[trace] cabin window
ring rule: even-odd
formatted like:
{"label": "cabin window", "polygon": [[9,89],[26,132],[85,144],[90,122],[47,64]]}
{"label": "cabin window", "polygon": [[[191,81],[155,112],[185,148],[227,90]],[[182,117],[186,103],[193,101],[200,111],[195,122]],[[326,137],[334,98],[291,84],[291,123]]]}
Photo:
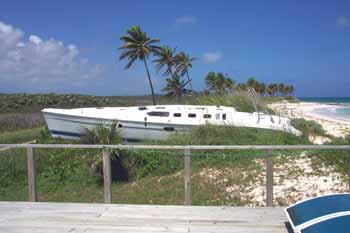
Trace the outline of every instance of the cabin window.
{"label": "cabin window", "polygon": [[152,116],[163,117],[167,117],[169,116],[169,112],[164,112],[158,111],[160,112],[156,111],[151,111],[153,112],[148,112],[147,115]]}
{"label": "cabin window", "polygon": [[225,120],[226,120],[226,114],[222,114],[222,119]]}
{"label": "cabin window", "polygon": [[147,107],[142,106],[142,107],[137,108],[142,111],[145,110],[147,110]]}
{"label": "cabin window", "polygon": [[181,113],[174,113],[173,116],[176,117],[181,117]]}
{"label": "cabin window", "polygon": [[156,107],[156,109],[165,109],[165,107]]}
{"label": "cabin window", "polygon": [[211,118],[211,114],[205,114],[204,113],[203,118],[207,119],[210,119]]}
{"label": "cabin window", "polygon": [[219,120],[220,118],[220,114],[218,112],[215,116],[216,120]]}
{"label": "cabin window", "polygon": [[187,117],[192,118],[196,118],[196,114],[191,113],[187,115],[189,116]]}

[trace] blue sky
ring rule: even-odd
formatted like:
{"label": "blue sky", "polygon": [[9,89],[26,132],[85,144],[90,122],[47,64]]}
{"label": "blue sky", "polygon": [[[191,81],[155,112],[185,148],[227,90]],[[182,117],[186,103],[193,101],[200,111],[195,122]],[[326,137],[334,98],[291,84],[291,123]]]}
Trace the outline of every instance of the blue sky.
{"label": "blue sky", "polygon": [[[124,34],[126,29],[136,24],[140,24],[150,37],[161,38],[161,44],[176,46],[179,51],[183,50],[197,58],[190,73],[196,90],[204,89],[203,78],[208,71],[225,72],[238,82],[245,82],[250,76],[265,82],[285,82],[296,86],[298,96],[350,96],[350,1],[304,1],[288,0],[268,1],[160,1],[62,1],[31,1],[3,0],[1,6],[0,13],[0,92],[42,92],[79,93],[105,95],[136,95],[149,93],[149,88],[142,64],[137,64],[130,70],[123,70],[125,62],[118,60],[120,42],[119,37]],[[164,85],[164,81],[160,75],[153,71],[152,76],[158,93]]]}

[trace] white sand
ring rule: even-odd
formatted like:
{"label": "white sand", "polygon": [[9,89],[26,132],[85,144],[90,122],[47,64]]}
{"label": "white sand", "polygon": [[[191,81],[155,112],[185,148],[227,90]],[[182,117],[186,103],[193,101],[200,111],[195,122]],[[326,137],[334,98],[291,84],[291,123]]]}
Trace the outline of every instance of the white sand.
{"label": "white sand", "polygon": [[[274,165],[274,204],[285,206],[307,198],[332,193],[340,193],[348,191],[348,185],[347,178],[330,166],[326,166],[318,161],[317,157],[307,157],[304,153],[299,156],[289,156],[286,162],[282,157],[275,157],[275,163],[282,158],[283,163],[278,163]],[[260,173],[254,171],[235,171],[235,168],[218,170],[214,169],[204,169],[199,174],[201,177],[224,187],[223,191],[228,198],[238,197],[243,201],[247,201],[251,205],[256,205],[260,206],[265,205],[265,195],[266,190],[265,181],[265,160],[258,160],[258,162],[263,169]],[[316,103],[303,102],[299,103],[277,103],[269,105],[279,114],[291,118],[302,118],[315,121],[321,124],[328,134],[337,137],[342,137],[350,133],[350,120],[338,119],[324,116],[313,112],[317,109],[324,108],[337,108],[337,106]],[[330,140],[329,138],[316,136],[311,138],[314,143],[321,144]],[[227,177],[234,176],[238,174],[242,177],[242,182],[236,183],[231,183]],[[255,177],[245,183],[245,177]]]}
{"label": "white sand", "polygon": [[[271,104],[268,106],[283,116],[287,116],[291,118],[304,118],[308,120],[312,120],[317,122],[323,126],[327,133],[333,136],[338,137],[343,137],[350,134],[350,120],[343,119],[325,116],[317,113],[315,111],[323,108],[334,109],[338,108],[342,108],[342,106],[329,105],[325,104],[307,102],[293,103],[280,102],[278,103]],[[322,139],[318,138],[319,140],[314,143],[322,143]]]}

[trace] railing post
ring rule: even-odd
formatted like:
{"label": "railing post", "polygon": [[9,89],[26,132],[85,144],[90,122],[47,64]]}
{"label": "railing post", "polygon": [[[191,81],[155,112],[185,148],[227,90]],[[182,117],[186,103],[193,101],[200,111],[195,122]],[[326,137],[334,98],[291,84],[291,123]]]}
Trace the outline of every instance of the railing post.
{"label": "railing post", "polygon": [[191,153],[190,149],[186,148],[184,152],[184,184],[185,196],[185,200],[184,204],[187,205],[191,205],[191,186],[190,182],[191,174]]}
{"label": "railing post", "polygon": [[111,176],[111,153],[109,149],[103,149],[103,166],[104,184],[104,203],[109,204],[112,202],[112,198],[111,185],[112,181]]}
{"label": "railing post", "polygon": [[272,150],[268,150],[267,153],[268,153],[266,159],[266,206],[271,207],[273,206],[273,161]]}
{"label": "railing post", "polygon": [[34,149],[32,148],[27,148],[27,164],[28,182],[29,202],[36,202],[37,200],[36,180],[36,165],[35,160]]}

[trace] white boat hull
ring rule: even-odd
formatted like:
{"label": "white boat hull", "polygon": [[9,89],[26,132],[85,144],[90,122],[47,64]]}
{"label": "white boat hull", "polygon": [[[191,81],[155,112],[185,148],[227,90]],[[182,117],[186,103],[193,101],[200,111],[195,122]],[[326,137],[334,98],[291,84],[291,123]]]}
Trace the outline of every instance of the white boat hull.
{"label": "white boat hull", "polygon": [[[118,123],[118,128],[123,138],[130,140],[161,140],[165,139],[171,134],[175,132],[183,132],[191,130],[193,127],[207,124],[259,128],[269,129],[283,131],[297,135],[302,135],[299,131],[290,126],[288,119],[276,116],[264,115],[259,116],[255,113],[247,113],[234,111],[230,112],[231,108],[221,107],[219,115],[225,114],[225,120],[214,117],[217,112],[212,113],[213,117],[210,119],[189,119],[185,118],[188,112],[195,112],[197,109],[197,117],[211,111],[203,108],[195,107],[190,108],[187,112],[183,113],[183,119],[172,117],[174,112],[179,112],[179,109],[169,110],[171,114],[167,117],[156,117],[147,115],[152,109],[143,111],[134,107],[132,108],[92,108],[67,110],[53,109],[44,109],[43,114],[50,132],[53,137],[57,137],[69,139],[77,139],[81,137],[87,129],[92,129],[99,125],[109,126],[114,123]],[[147,108],[155,108],[153,106]]]}
{"label": "white boat hull", "polygon": [[[100,125],[110,126],[116,121],[107,119],[98,119],[82,117],[75,117],[62,115],[52,114],[43,114],[52,137],[56,137],[68,139],[79,139],[84,133],[88,129],[92,129]],[[132,141],[147,140],[161,140],[167,138],[171,134],[175,132],[181,132],[188,131],[194,126],[186,125],[167,125],[159,123],[148,123],[145,126],[144,122],[138,122],[126,121],[120,120],[117,124],[123,126],[118,129],[124,139]],[[174,128],[173,132],[165,129],[165,128]]]}

